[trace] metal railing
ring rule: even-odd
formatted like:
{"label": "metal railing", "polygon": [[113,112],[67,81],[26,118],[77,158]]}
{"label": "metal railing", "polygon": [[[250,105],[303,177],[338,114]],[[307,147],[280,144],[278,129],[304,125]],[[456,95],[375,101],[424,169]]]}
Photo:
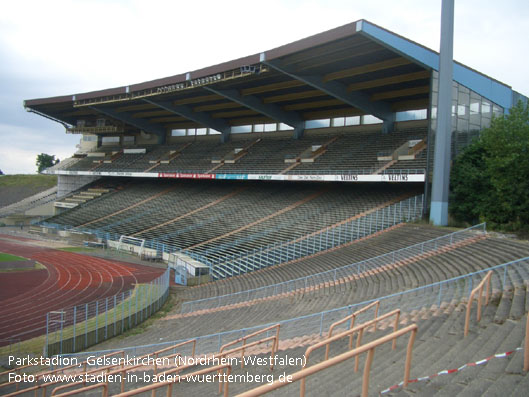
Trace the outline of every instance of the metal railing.
{"label": "metal railing", "polygon": [[352,276],[356,276],[362,273],[421,255],[433,252],[444,247],[450,247],[476,235],[486,233],[486,224],[482,223],[463,230],[439,237],[385,254],[348,265],[322,272],[299,278],[275,284],[234,293],[186,302],[182,304],[181,313],[188,313],[199,310],[209,309],[246,302],[254,300],[267,298],[272,296],[286,294],[315,287],[330,282],[336,283],[338,279],[346,279]]}
{"label": "metal railing", "polygon": [[[416,220],[422,216],[423,206],[423,195],[419,195],[370,212],[351,221],[328,227],[323,231],[296,238],[291,240],[267,245],[255,250],[237,252],[236,254],[220,255],[215,258],[207,258],[207,251],[202,255],[173,245],[160,242],[156,240],[145,240],[144,249],[151,249],[161,253],[181,252],[190,257],[210,267],[210,272],[214,278],[219,279],[239,274],[295,259],[344,244],[377,232],[402,222]],[[41,221],[40,226],[54,229],[92,234],[104,241],[120,241],[121,234],[85,228],[67,226]]]}
{"label": "metal railing", "polygon": [[[349,321],[349,329],[353,329],[354,327],[356,317],[362,313],[368,310],[373,307],[375,307],[375,311],[374,316],[375,320],[378,316],[378,313],[380,305],[380,301],[377,300],[359,310],[352,314],[343,318],[343,319],[337,321],[332,324],[331,325],[328,332],[327,339],[331,338],[333,334],[334,329],[338,326],[348,321]],[[326,345],[325,358],[327,360],[329,355],[330,345]],[[348,348],[352,350],[353,335],[351,334],[349,339],[349,343]],[[374,323],[374,331],[378,330],[377,329],[377,322]]]}
{"label": "metal railing", "polygon": [[[341,354],[333,358],[296,372],[290,376],[290,382],[285,382],[277,380],[271,384],[262,385],[246,392],[237,395],[237,397],[255,397],[288,385],[299,380],[304,381],[309,376],[354,357],[366,352],[368,353],[365,363],[362,385],[362,397],[367,397],[368,395],[370,372],[375,350],[377,347],[390,341],[394,341],[399,337],[408,333],[410,334],[406,355],[403,384],[403,388],[408,386],[411,365],[412,351],[418,328],[417,325],[413,324],[394,332],[355,349]],[[305,397],[305,389],[302,385],[300,388],[300,397]]]}
{"label": "metal railing", "polygon": [[529,312],[527,312],[526,317],[527,315],[527,319],[525,325],[525,340],[524,347],[523,366],[523,370],[527,372],[528,370],[529,372]]}
{"label": "metal railing", "polygon": [[147,319],[159,309],[168,297],[170,269],[167,269],[163,274],[149,283],[136,285],[134,289],[88,303],[48,312],[46,316],[46,334],[45,351],[46,355],[52,355],[79,351],[117,335]]}
{"label": "metal railing", "polygon": [[[491,287],[494,291],[500,291],[507,288],[511,288],[516,284],[523,284],[528,277],[529,257],[520,259],[457,277],[389,295],[339,308],[272,323],[263,324],[258,326],[228,331],[196,337],[196,354],[200,355],[218,351],[223,344],[269,326],[279,323],[281,328],[282,341],[302,336],[323,335],[332,323],[354,313],[369,303],[380,300],[386,312],[398,307],[404,312],[423,309],[429,310],[433,307],[440,307],[442,303],[459,302],[467,299],[472,290],[490,270],[492,270]],[[136,346],[122,349],[130,356],[139,356],[187,340],[186,339],[155,344]],[[89,355],[98,357],[112,352],[115,350],[106,350],[87,353],[69,354],[63,355],[63,357],[76,357],[79,362]],[[372,318],[372,314],[365,312],[358,316],[357,321],[364,322]],[[186,354],[184,349],[182,355]]]}
{"label": "metal railing", "polygon": [[482,307],[482,300],[483,290],[485,283],[487,284],[485,305],[487,305],[489,301],[490,297],[490,291],[492,271],[489,271],[483,279],[476,288],[471,291],[467,304],[465,318],[464,334],[465,338],[468,334],[470,321],[470,313],[475,294],[478,294],[477,315],[476,320],[478,323],[481,319]]}
{"label": "metal railing", "polygon": [[423,209],[423,195],[419,195],[398,202],[394,204],[377,209],[355,219],[326,228],[320,232],[314,233],[288,241],[271,244],[251,251],[241,252],[231,255],[219,257],[215,265],[207,261],[211,268],[211,272],[214,278],[219,279],[249,272],[293,260],[348,243],[388,228],[405,221],[411,221],[421,217]]}

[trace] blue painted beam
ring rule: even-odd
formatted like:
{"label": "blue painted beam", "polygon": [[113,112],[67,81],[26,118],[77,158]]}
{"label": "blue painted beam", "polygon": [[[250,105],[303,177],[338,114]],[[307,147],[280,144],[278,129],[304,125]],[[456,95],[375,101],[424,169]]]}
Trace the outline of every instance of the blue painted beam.
{"label": "blue painted beam", "polygon": [[164,101],[149,99],[143,99],[143,101],[154,105],[160,108],[188,119],[207,127],[218,131],[222,133],[222,141],[227,143],[231,131],[231,127],[225,120],[212,118],[208,113],[202,112],[195,112],[191,107],[183,105],[175,105],[170,101]]}
{"label": "blue painted beam", "polygon": [[90,108],[100,113],[140,129],[148,133],[158,135],[158,143],[161,144],[165,143],[167,131],[165,127],[160,124],[147,122],[141,119],[135,119],[129,114],[125,112],[117,112],[116,109],[98,106],[90,106]]}
{"label": "blue painted beam", "polygon": [[[439,54],[434,51],[395,34],[387,30],[370,23],[368,21],[362,20],[357,23],[357,31],[361,34],[400,54],[405,57],[414,61],[425,67],[439,71]],[[501,106],[507,110],[513,105],[512,100],[512,88],[483,74],[476,71],[458,62],[453,62],[453,80],[459,83]]]}
{"label": "blue painted beam", "polygon": [[278,60],[264,61],[265,64],[278,71],[315,88],[351,106],[361,110],[367,114],[370,114],[384,121],[384,128],[385,132],[391,132],[395,121],[395,114],[391,109],[390,105],[381,101],[371,101],[368,95],[359,91],[348,92],[346,86],[339,82],[333,81],[323,82],[323,76],[315,75],[304,75],[300,74],[293,68],[285,66]]}
{"label": "blue painted beam", "polygon": [[299,131],[304,129],[304,121],[296,112],[287,112],[283,110],[278,106],[274,104],[265,104],[258,98],[252,95],[242,96],[237,89],[219,89],[208,86],[203,86],[204,89],[224,97],[230,100],[273,119],[277,121],[288,125]]}

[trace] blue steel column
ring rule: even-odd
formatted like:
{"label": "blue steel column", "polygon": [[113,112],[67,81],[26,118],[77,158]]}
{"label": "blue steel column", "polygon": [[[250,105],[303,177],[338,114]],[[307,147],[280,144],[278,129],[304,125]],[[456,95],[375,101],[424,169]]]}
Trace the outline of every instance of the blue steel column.
{"label": "blue steel column", "polygon": [[448,222],[448,203],[450,170],[451,148],[451,117],[452,95],[453,65],[453,40],[454,18],[454,0],[443,0],[442,5],[441,28],[441,44],[439,74],[439,90],[435,147],[434,169],[432,187],[432,196],[430,216],[430,221],[437,225],[445,226]]}

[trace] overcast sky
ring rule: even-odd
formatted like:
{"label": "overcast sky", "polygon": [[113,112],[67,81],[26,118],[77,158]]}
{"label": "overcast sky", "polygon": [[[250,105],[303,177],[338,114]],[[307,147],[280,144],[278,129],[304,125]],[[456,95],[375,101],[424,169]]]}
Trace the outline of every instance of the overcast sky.
{"label": "overcast sky", "polygon": [[[7,173],[34,173],[36,155],[43,152],[62,159],[74,154],[80,135],[66,135],[61,125],[23,110],[23,100],[84,92],[136,83],[189,71],[263,51],[360,19],[365,19],[435,50],[439,50],[441,0],[369,0],[259,1],[105,0],[3,0],[0,20],[0,169]],[[463,63],[513,87],[517,91],[529,96],[528,60],[529,2],[524,0],[485,1],[481,0],[456,0],[454,58]]]}

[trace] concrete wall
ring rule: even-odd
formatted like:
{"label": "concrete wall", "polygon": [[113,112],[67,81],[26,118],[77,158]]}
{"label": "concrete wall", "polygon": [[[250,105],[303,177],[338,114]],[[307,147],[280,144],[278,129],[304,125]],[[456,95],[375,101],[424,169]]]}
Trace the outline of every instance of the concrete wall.
{"label": "concrete wall", "polygon": [[57,198],[63,197],[71,192],[80,188],[98,179],[98,176],[90,176],[68,175],[58,175],[58,187]]}

